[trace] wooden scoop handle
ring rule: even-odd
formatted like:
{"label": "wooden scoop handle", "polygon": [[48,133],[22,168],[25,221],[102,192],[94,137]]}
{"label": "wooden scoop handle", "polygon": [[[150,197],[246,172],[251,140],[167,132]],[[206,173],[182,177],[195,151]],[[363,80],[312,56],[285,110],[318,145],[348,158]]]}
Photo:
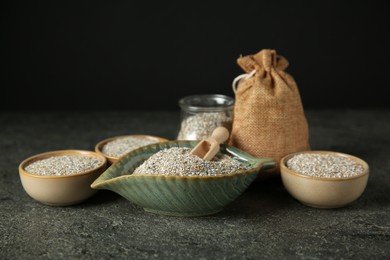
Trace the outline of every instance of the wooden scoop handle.
{"label": "wooden scoop handle", "polygon": [[229,137],[229,131],[224,127],[219,127],[215,128],[210,138],[214,139],[216,141],[220,144],[224,143]]}

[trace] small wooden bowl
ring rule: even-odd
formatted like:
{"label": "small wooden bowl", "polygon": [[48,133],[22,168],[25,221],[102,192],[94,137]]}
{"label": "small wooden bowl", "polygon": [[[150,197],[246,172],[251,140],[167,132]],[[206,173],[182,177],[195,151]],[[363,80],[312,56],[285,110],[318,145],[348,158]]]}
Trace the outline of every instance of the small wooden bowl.
{"label": "small wooden bowl", "polygon": [[103,140],[96,144],[95,148],[95,152],[107,158],[109,164],[112,164],[118,161],[119,157],[110,156],[106,154],[103,153],[103,148],[107,143],[118,139],[130,137],[142,139],[147,139],[156,141],[156,143],[161,142],[166,142],[169,140],[161,137],[160,137],[148,135],[122,135],[124,136],[119,136],[113,137]]}
{"label": "small wooden bowl", "polygon": [[[282,158],[280,162],[281,177],[284,185],[288,192],[296,199],[305,205],[318,208],[337,208],[342,207],[354,201],[361,196],[365,189],[368,181],[369,173],[369,167],[367,163],[361,159],[351,155],[329,151],[304,151],[290,154]],[[364,170],[363,173],[356,176],[345,178],[329,178],[308,176],[289,169],[286,164],[289,159],[298,154],[308,154],[306,153],[319,154],[331,154],[346,157],[352,159],[362,166]]]}
{"label": "small wooden bowl", "polygon": [[[90,188],[91,183],[103,173],[107,167],[107,161],[105,157],[91,151],[75,150],[60,150],[40,154],[30,157],[21,162],[19,166],[19,174],[24,189],[30,197],[44,204],[55,206],[65,206],[79,203],[87,199],[96,193],[96,190]],[[99,158],[101,164],[96,168],[82,173],[60,176],[43,176],[29,173],[24,169],[31,163],[51,157],[56,156],[62,156],[65,155],[81,155]]]}

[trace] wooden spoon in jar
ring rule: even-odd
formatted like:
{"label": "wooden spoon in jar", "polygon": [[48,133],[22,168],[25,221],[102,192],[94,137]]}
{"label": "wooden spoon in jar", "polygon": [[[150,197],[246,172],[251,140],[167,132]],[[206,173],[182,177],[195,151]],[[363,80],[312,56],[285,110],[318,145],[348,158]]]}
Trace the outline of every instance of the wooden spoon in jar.
{"label": "wooden spoon in jar", "polygon": [[205,160],[209,161],[214,158],[214,156],[218,153],[220,148],[220,144],[224,143],[228,138],[229,136],[229,131],[224,127],[218,127],[216,128],[215,128],[211,136],[199,142],[193,149],[190,153],[199,157]]}

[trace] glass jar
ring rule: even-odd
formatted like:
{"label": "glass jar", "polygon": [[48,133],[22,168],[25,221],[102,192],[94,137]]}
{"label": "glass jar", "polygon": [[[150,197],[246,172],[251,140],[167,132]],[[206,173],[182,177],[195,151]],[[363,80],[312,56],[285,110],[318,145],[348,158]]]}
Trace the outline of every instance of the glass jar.
{"label": "glass jar", "polygon": [[234,99],[225,95],[213,94],[209,94],[207,95],[194,95],[185,97],[179,100],[179,105],[181,109],[181,124],[179,133],[177,139],[180,140],[200,140],[210,136],[215,128],[219,126],[225,126],[230,132],[232,127],[233,113]]}

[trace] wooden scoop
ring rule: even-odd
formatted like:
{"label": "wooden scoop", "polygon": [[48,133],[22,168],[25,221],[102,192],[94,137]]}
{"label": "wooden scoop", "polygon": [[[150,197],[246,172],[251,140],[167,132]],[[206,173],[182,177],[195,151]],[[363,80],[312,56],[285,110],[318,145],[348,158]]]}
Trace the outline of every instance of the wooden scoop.
{"label": "wooden scoop", "polygon": [[228,139],[229,135],[229,131],[224,127],[218,127],[216,128],[215,128],[211,136],[199,142],[193,149],[190,153],[199,157],[205,160],[209,161],[214,158],[214,156],[218,153],[220,148],[220,144],[224,142]]}

